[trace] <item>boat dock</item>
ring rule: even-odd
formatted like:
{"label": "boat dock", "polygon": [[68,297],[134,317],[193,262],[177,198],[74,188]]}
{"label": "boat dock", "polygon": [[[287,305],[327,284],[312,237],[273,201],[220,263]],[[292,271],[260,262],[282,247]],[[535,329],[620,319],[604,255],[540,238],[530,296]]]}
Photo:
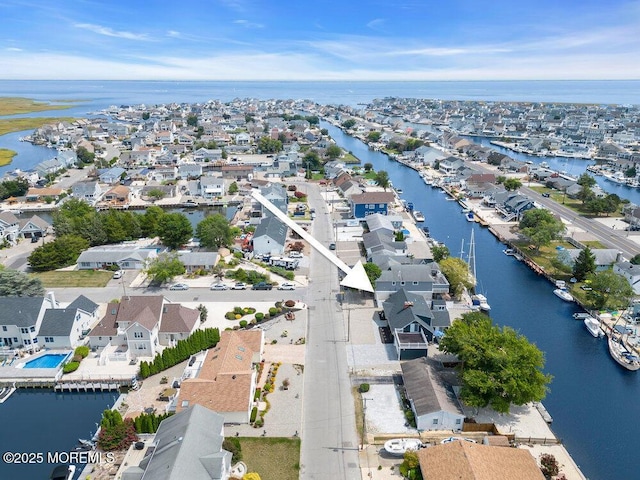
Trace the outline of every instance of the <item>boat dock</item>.
{"label": "boat dock", "polygon": [[93,381],[71,381],[59,382],[54,387],[55,392],[85,392],[108,391],[119,391],[120,388],[126,386],[131,386],[132,381],[126,382],[110,380],[110,381],[101,382]]}

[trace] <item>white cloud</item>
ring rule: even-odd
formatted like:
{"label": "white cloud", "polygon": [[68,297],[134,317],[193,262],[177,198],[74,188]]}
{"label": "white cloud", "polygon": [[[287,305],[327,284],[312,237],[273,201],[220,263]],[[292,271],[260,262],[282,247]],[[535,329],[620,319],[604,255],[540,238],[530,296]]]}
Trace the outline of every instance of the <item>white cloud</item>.
{"label": "white cloud", "polygon": [[182,38],[182,34],[180,32],[172,30],[167,31],[167,37],[178,38]]}
{"label": "white cloud", "polygon": [[11,52],[19,52],[23,51],[23,49],[15,47],[8,47],[4,50]]}
{"label": "white cloud", "polygon": [[264,28],[264,25],[262,24],[251,22],[248,21],[243,19],[233,21],[234,25],[235,24],[243,26],[246,28],[251,29],[259,29]]}
{"label": "white cloud", "polygon": [[83,29],[102,35],[111,37],[122,38],[131,40],[135,40],[150,41],[150,39],[147,34],[140,34],[124,31],[117,31],[107,27],[99,25],[86,23],[78,23],[74,25],[77,28]]}
{"label": "white cloud", "polygon": [[366,24],[367,27],[373,30],[382,30],[381,27],[384,26],[385,20],[383,19],[378,18],[371,21]]}

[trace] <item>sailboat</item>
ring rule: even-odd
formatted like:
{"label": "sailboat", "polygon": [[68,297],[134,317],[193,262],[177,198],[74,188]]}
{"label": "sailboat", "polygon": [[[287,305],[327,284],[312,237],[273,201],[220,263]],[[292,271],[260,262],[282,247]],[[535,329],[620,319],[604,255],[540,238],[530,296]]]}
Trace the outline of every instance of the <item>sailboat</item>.
{"label": "sailboat", "polygon": [[[477,283],[476,271],[475,256],[475,246],[474,231],[472,228],[471,235],[469,245],[469,251],[467,260],[473,280],[473,281]],[[482,311],[487,312],[491,310],[490,306],[485,295],[477,293],[471,296],[472,304],[472,308],[478,309]]]}

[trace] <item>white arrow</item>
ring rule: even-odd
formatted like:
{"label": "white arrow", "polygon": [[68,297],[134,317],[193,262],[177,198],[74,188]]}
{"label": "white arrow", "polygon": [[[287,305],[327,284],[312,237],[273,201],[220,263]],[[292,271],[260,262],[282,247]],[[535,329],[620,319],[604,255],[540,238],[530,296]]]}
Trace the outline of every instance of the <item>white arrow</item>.
{"label": "white arrow", "polygon": [[374,292],[373,288],[361,261],[355,264],[353,268],[350,267],[340,259],[332,252],[318,241],[271,202],[258,191],[254,189],[251,195],[268,210],[305,240],[317,251],[343,271],[346,275],[340,283],[343,286],[365,291],[370,292]]}

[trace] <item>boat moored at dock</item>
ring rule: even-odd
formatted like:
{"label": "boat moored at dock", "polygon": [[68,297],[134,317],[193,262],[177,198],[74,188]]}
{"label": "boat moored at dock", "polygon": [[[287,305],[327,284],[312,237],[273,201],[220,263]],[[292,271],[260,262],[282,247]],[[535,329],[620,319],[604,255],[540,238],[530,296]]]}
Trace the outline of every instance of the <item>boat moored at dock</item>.
{"label": "boat moored at dock", "polygon": [[597,338],[604,336],[604,333],[600,327],[600,322],[592,316],[587,316],[583,321],[587,329],[591,335]]}
{"label": "boat moored at dock", "polygon": [[640,369],[640,358],[637,356],[629,352],[626,347],[622,344],[619,338],[614,338],[611,334],[608,337],[608,345],[609,351],[612,357],[616,362],[627,370],[634,371]]}
{"label": "boat moored at dock", "polygon": [[413,209],[412,214],[416,222],[424,222],[425,220],[425,218],[421,211],[415,210],[414,210]]}
{"label": "boat moored at dock", "polygon": [[557,288],[553,290],[554,294],[563,300],[569,302],[573,302],[574,300],[573,296],[566,290],[561,288]]}

